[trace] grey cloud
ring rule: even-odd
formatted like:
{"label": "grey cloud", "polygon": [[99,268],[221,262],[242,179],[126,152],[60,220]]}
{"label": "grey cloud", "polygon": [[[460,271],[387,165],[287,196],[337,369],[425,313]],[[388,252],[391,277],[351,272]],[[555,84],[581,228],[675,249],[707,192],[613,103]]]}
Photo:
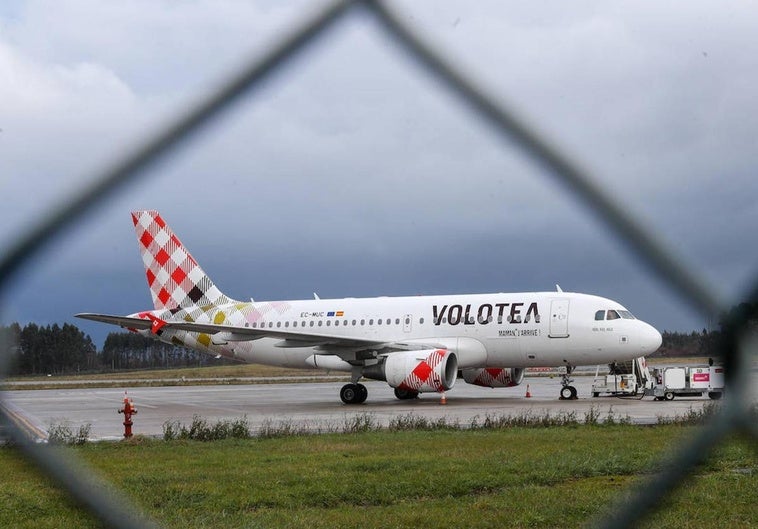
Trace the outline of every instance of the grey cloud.
{"label": "grey cloud", "polygon": [[[697,329],[704,324],[634,263],[612,235],[518,150],[471,117],[464,107],[375,32],[375,24],[359,15],[286,68],[228,114],[153,169],[143,183],[112,201],[57,250],[39,279],[29,278],[12,304],[19,317],[65,319],[79,310],[130,311],[149,303],[138,258],[128,212],[143,207],[158,208],[220,285],[233,296],[258,298],[307,297],[314,289],[328,297],[509,290],[550,290],[557,281],[565,288],[611,296],[663,329]],[[499,97],[508,102],[589,168],[619,201],[638,213],[698,269],[734,296],[755,271],[756,251],[751,239],[756,221],[756,117],[751,112],[758,46],[746,21],[755,17],[749,6],[694,4],[684,12],[654,3],[561,5],[433,2],[398,6],[408,18]],[[4,241],[53,201],[81,183],[81,176],[118,156],[121,148],[142,139],[152,126],[181,109],[252,49],[271,40],[301,12],[302,4],[156,4],[150,9],[80,3],[65,4],[60,17],[49,17],[39,3],[28,2],[19,17],[2,22],[12,30],[0,39],[0,49],[23,73],[24,88],[0,102],[7,123],[0,124],[0,172],[12,201],[0,237]],[[18,104],[41,90],[49,90],[51,107]],[[43,310],[30,301],[41,292],[53,302]],[[82,26],[85,11],[98,23]]]}

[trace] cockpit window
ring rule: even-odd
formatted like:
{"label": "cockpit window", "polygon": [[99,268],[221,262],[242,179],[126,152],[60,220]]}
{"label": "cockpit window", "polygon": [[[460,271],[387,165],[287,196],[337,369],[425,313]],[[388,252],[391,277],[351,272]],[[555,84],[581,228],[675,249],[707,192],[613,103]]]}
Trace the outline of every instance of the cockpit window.
{"label": "cockpit window", "polygon": [[625,310],[615,310],[600,310],[596,311],[595,316],[596,321],[610,320],[621,319],[637,319],[629,311]]}

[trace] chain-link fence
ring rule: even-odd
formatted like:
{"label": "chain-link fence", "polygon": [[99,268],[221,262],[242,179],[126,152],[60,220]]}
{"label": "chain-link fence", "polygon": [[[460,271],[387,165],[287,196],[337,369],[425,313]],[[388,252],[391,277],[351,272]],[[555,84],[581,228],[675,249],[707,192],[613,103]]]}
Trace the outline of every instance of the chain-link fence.
{"label": "chain-link fence", "polygon": [[[190,135],[199,131],[221,112],[243,96],[251,93],[295,56],[330,31],[336,24],[347,22],[356,10],[362,9],[377,19],[387,38],[393,39],[418,66],[436,78],[496,134],[506,142],[515,144],[613,229],[620,240],[629,246],[640,262],[669,284],[678,295],[703,314],[722,314],[725,308],[712,291],[686,267],[671,256],[653,234],[647,231],[597,184],[601,179],[593,178],[571,158],[550,144],[519,119],[504,105],[496,101],[427,43],[384,2],[369,0],[341,0],[325,5],[314,17],[292,26],[289,33],[263,57],[253,61],[225,83],[218,92],[200,103],[184,116],[160,129],[145,143],[102,172],[94,182],[71,201],[61,205],[19,239],[4,254],[0,263],[0,296],[5,293],[17,272],[51,241],[109,197],[136,180],[152,165]],[[596,523],[596,527],[632,527],[653,510],[702,462],[727,435],[740,431],[753,440],[758,439],[758,425],[751,421],[751,403],[748,386],[752,358],[758,348],[755,335],[747,332],[748,320],[756,315],[735,312],[726,324],[725,337],[720,354],[725,367],[729,397],[717,415],[666,462],[662,471],[635,488],[632,499],[608,510],[608,516]],[[2,425],[27,457],[69,491],[71,495],[107,526],[133,528],[156,525],[135,515],[138,510],[116,497],[111,488],[82,469],[84,465],[67,453],[62,457],[59,449],[30,442],[11,419],[6,407],[0,401],[0,418]],[[758,281],[758,277],[744,299],[752,304],[758,303]],[[0,374],[4,373],[12,344],[4,344]]]}

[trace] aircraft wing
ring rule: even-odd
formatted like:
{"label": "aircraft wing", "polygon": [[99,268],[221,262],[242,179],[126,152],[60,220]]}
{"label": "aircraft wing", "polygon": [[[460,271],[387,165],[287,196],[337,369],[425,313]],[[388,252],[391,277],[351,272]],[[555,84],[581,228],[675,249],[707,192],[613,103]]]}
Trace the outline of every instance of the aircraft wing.
{"label": "aircraft wing", "polygon": [[346,353],[370,349],[388,353],[393,351],[443,347],[438,344],[432,343],[427,344],[395,342],[389,342],[357,337],[349,337],[337,335],[296,331],[281,328],[271,329],[242,327],[222,324],[189,322],[181,320],[164,320],[153,317],[147,319],[123,316],[87,313],[79,313],[76,317],[120,326],[124,328],[136,330],[151,330],[154,334],[167,330],[177,330],[214,335],[224,341],[250,341],[262,338],[278,338],[283,340],[275,345],[284,348],[315,347],[327,354],[341,355]]}

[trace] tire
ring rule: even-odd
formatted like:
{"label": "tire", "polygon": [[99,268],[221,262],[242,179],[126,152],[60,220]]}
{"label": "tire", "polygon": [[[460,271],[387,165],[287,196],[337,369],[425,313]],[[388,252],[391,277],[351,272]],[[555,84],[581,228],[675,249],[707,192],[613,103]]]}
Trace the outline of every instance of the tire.
{"label": "tire", "polygon": [[357,398],[360,394],[359,392],[358,385],[354,384],[346,384],[341,388],[340,393],[340,397],[344,404],[353,404],[357,403]]}
{"label": "tire", "polygon": [[573,386],[564,386],[560,391],[560,399],[563,400],[571,400],[574,395],[574,391],[572,391]]}
{"label": "tire", "polygon": [[571,393],[571,400],[575,400],[578,398],[578,394],[577,389],[573,386],[569,386]]}
{"label": "tire", "polygon": [[361,404],[365,402],[368,396],[368,391],[365,385],[361,384],[357,384],[358,394],[358,398],[356,402],[357,404]]}
{"label": "tire", "polygon": [[599,392],[594,392],[593,391],[592,396],[596,398],[597,397],[599,397]]}
{"label": "tire", "polygon": [[665,393],[663,398],[667,401],[671,401],[674,400],[675,396],[673,392],[669,391],[665,392]]}
{"label": "tire", "polygon": [[708,395],[710,399],[714,400],[718,400],[722,397],[722,393],[720,392],[709,392]]}

